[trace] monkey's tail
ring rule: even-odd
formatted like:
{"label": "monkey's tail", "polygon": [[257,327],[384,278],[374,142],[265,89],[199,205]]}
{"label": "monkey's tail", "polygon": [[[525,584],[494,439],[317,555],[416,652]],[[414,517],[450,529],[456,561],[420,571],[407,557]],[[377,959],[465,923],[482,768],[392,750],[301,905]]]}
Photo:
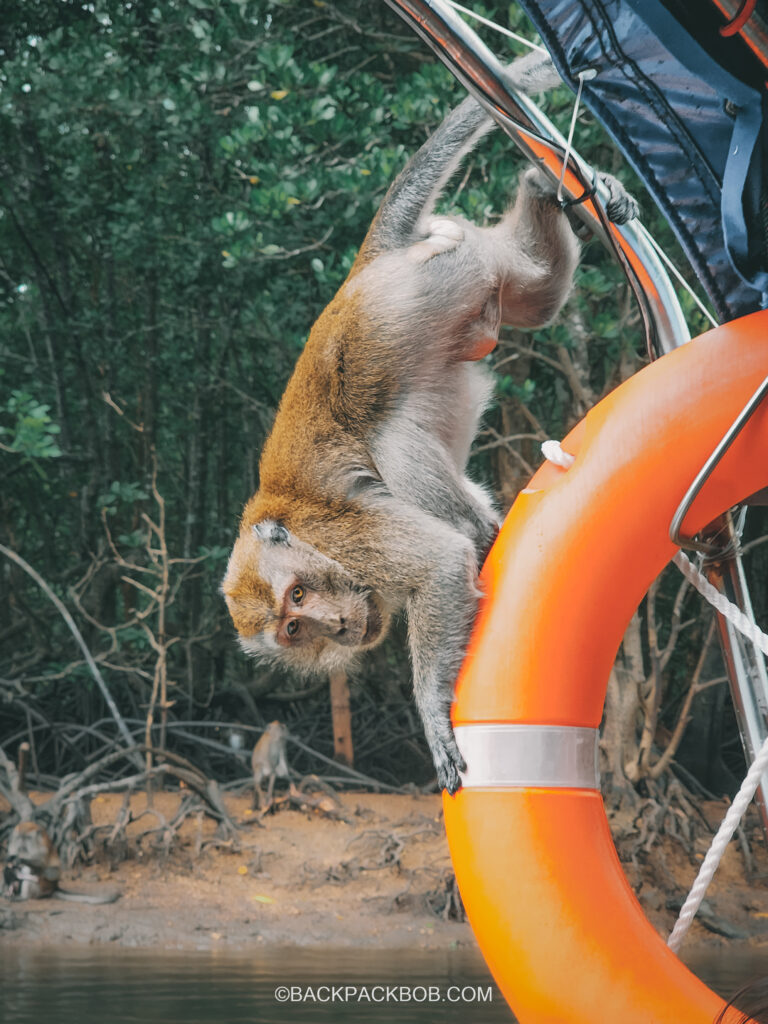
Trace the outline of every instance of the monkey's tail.
{"label": "monkey's tail", "polygon": [[[494,122],[474,98],[468,97],[450,113],[411,159],[389,188],[361,248],[359,262],[366,263],[382,252],[407,247],[420,237],[420,222],[431,214],[437,200],[465,154],[472,150],[482,136],[494,127]],[[526,94],[549,90],[561,81],[548,54],[536,50],[513,62],[505,71],[513,87]]]}
{"label": "monkey's tail", "polygon": [[102,893],[86,893],[74,892],[65,889],[57,888],[52,895],[57,899],[72,902],[95,905],[113,903],[120,897],[120,893],[116,891],[110,891]]}

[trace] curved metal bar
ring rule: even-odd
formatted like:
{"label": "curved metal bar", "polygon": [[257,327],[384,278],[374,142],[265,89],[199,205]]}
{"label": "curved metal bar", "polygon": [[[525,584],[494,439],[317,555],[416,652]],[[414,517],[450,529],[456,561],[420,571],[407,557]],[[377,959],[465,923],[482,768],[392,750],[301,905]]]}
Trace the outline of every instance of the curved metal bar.
{"label": "curved metal bar", "polygon": [[[567,148],[564,137],[532,100],[516,90],[507,80],[503,66],[468,25],[441,0],[386,0],[427,43],[454,75],[475,97],[530,161],[541,168],[556,185],[560,179]],[[604,211],[608,191],[599,183],[595,200],[580,202],[584,192],[592,189],[593,169],[572,149],[565,170],[563,191],[574,215],[584,222],[618,257],[630,282],[644,318],[650,352],[655,356],[685,344],[690,336],[675,290],[664,266],[635,221],[619,226],[609,222]]]}
{"label": "curved metal bar", "polygon": [[723,556],[727,553],[722,546],[708,541],[682,537],[681,533],[682,525],[687,514],[700,491],[747,422],[756,410],[768,392],[768,375],[753,394],[700,470],[677,508],[670,525],[669,534],[671,541],[677,546],[698,551],[708,556]]}

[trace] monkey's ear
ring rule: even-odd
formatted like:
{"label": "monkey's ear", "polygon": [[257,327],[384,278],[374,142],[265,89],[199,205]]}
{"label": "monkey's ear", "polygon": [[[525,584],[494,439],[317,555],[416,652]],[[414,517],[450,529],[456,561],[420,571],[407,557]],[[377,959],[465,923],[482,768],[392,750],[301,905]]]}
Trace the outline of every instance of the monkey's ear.
{"label": "monkey's ear", "polygon": [[264,521],[254,524],[252,528],[254,533],[259,540],[265,543],[277,544],[281,545],[290,546],[290,536],[286,528],[273,520],[264,520]]}

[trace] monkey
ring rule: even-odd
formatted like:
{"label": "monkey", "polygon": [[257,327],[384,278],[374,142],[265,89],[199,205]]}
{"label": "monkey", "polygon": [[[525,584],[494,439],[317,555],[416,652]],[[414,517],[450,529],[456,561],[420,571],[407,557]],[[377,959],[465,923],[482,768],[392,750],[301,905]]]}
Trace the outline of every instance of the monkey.
{"label": "monkey", "polygon": [[33,899],[50,898],[90,904],[104,904],[114,902],[120,895],[115,891],[101,894],[93,893],[80,893],[60,888],[61,863],[49,835],[41,825],[30,821],[22,821],[16,825],[10,836],[3,874],[3,892],[7,899],[18,901]]}
{"label": "monkey", "polygon": [[[459,163],[493,124],[474,97],[456,107],[410,160],[387,191],[345,282],[316,322],[286,388],[260,458],[258,491],[246,503],[221,588],[244,652],[309,676],[354,668],[359,656],[383,642],[395,614],[406,611],[415,700],[441,788],[456,793],[465,766],[450,724],[451,689],[465,652],[479,597],[478,570],[499,529],[499,516],[487,491],[465,474],[470,447],[493,386],[491,373],[479,362],[495,348],[501,323],[530,328],[545,325],[556,316],[570,290],[580,248],[550,181],[535,167],[522,174],[515,202],[496,225],[482,228],[460,217],[434,215],[434,204]],[[506,69],[512,83],[525,92],[551,87],[557,75],[548,59],[533,53]]]}
{"label": "monkey", "polygon": [[254,807],[262,808],[262,797],[261,784],[264,778],[268,779],[265,811],[271,807],[275,777],[287,778],[289,774],[286,756],[286,739],[289,732],[283,724],[276,720],[268,725],[254,747],[252,755],[252,768],[254,784]]}

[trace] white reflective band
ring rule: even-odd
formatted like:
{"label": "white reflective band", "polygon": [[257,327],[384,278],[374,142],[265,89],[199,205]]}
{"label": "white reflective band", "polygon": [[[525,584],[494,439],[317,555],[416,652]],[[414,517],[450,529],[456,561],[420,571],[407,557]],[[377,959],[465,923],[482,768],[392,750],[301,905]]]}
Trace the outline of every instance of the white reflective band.
{"label": "white reflective band", "polygon": [[459,747],[468,767],[462,778],[462,785],[467,788],[510,787],[565,787],[599,789],[598,748],[598,729],[583,727],[482,723],[457,726],[454,730]]}

